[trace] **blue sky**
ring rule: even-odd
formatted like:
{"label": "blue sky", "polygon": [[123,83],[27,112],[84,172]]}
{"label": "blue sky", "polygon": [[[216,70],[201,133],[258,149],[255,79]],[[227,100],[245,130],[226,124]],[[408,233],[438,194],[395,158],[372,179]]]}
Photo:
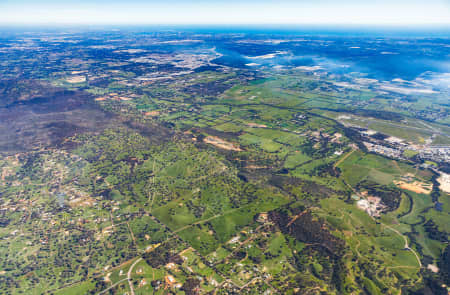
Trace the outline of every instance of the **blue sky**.
{"label": "blue sky", "polygon": [[322,25],[339,24],[390,25],[450,25],[450,0],[277,0],[226,0],[202,0],[198,1],[174,0],[153,1],[131,0],[126,1],[112,0],[45,0],[41,1],[31,0],[0,0],[0,24],[318,24]]}

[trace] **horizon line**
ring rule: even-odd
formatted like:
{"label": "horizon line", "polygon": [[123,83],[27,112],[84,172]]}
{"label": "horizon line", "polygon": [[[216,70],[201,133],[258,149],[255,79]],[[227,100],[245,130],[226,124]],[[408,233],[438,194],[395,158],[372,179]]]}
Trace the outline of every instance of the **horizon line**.
{"label": "horizon line", "polygon": [[306,27],[355,27],[370,28],[374,27],[383,28],[402,28],[435,27],[443,28],[444,27],[450,28],[450,23],[383,23],[379,24],[373,23],[149,23],[111,23],[107,22],[103,23],[84,23],[52,22],[29,22],[25,23],[13,22],[0,22],[0,26],[11,26],[15,27],[28,26],[49,26],[53,27],[56,26],[73,27],[90,26],[94,27],[109,26],[179,26],[189,26],[206,27],[211,26],[222,27],[226,26],[235,27],[299,27],[303,26]]}

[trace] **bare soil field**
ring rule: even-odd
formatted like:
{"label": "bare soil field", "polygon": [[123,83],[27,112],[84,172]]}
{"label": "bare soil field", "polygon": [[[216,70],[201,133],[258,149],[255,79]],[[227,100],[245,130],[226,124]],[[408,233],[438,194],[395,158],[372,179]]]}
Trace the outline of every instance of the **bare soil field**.
{"label": "bare soil field", "polygon": [[160,112],[158,111],[149,111],[144,113],[146,117],[147,116],[152,117],[159,116],[160,114]]}
{"label": "bare soil field", "polygon": [[243,150],[234,144],[226,141],[218,137],[213,136],[209,136],[202,140],[206,143],[211,144],[222,149],[236,151],[241,151]]}
{"label": "bare soil field", "polygon": [[430,194],[432,190],[432,184],[428,184],[417,181],[410,182],[410,183],[403,181],[394,181],[394,184],[398,186],[399,188],[415,192],[415,193],[424,194]]}

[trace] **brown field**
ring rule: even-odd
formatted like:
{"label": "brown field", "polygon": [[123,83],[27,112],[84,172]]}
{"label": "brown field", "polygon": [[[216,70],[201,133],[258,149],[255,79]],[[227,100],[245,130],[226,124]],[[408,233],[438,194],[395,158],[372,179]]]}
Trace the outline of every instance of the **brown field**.
{"label": "brown field", "polygon": [[222,149],[236,151],[242,151],[242,149],[241,149],[234,144],[223,140],[220,138],[213,136],[209,136],[204,139],[205,144],[206,143],[211,144]]}
{"label": "brown field", "polygon": [[124,101],[128,101],[132,100],[132,98],[126,97],[119,97],[120,100]]}
{"label": "brown field", "polygon": [[394,184],[398,186],[399,188],[415,192],[415,193],[424,194],[430,194],[432,190],[432,184],[428,184],[417,181],[410,182],[410,183],[402,181],[395,181],[394,179]]}
{"label": "brown field", "polygon": [[2,167],[1,180],[4,181],[5,179],[5,178],[11,175],[12,175],[12,169],[8,167],[4,167],[3,169]]}
{"label": "brown field", "polygon": [[158,111],[147,111],[149,112],[145,112],[144,115],[147,116],[153,117],[155,116],[159,116],[160,114],[160,112]]}
{"label": "brown field", "polygon": [[247,126],[255,128],[267,128],[267,126],[262,124],[252,123],[247,123]]}
{"label": "brown field", "polygon": [[95,201],[95,200],[90,197],[80,197],[69,201],[69,205],[72,207],[89,207],[93,205]]}
{"label": "brown field", "polygon": [[265,166],[249,165],[244,168],[249,169],[266,169],[270,167]]}

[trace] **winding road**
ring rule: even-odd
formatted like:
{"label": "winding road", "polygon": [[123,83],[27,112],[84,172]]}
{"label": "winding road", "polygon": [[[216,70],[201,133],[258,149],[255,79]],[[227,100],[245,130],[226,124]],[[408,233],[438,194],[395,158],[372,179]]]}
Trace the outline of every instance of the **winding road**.
{"label": "winding road", "polygon": [[409,250],[410,251],[414,254],[416,258],[420,268],[422,268],[422,266],[419,255],[417,253],[415,250],[409,247],[408,240],[404,235],[394,228],[393,228],[390,226],[386,225],[382,223],[380,223],[384,226],[397,234],[403,238],[405,243],[404,248],[405,250]]}
{"label": "winding road", "polygon": [[131,295],[135,295],[133,285],[131,278],[131,274],[133,269],[137,263],[139,263],[142,259],[141,257],[137,259],[130,267],[127,274],[127,279],[129,284],[130,290]]}

